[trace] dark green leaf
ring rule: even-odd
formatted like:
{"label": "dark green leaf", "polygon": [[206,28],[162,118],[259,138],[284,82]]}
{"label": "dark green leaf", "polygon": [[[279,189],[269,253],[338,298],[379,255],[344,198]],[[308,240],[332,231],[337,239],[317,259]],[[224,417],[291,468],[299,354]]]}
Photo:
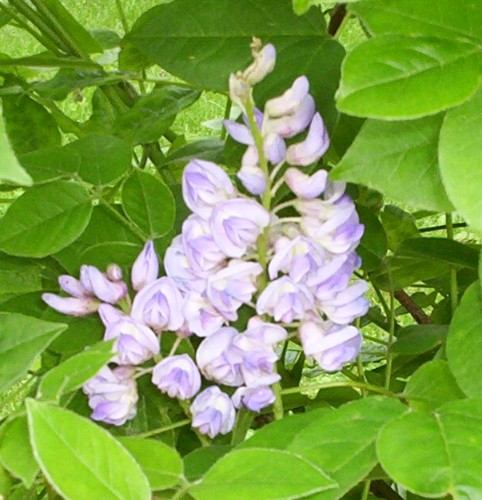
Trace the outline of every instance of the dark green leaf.
{"label": "dark green leaf", "polygon": [[354,115],[382,119],[412,119],[439,112],[462,103],[471,97],[479,85],[479,64],[480,50],[477,45],[455,40],[437,38],[388,35],[370,39],[353,49],[344,60],[341,83],[337,93],[338,106],[341,111]]}
{"label": "dark green leaf", "polygon": [[281,421],[272,423],[260,430],[241,447],[264,446],[289,450],[310,460],[332,477],[340,485],[335,489],[316,495],[317,499],[327,500],[340,498],[367,475],[377,463],[374,442],[382,425],[401,414],[404,410],[403,405],[397,401],[378,397],[371,397],[346,404],[335,410],[315,410],[306,414],[297,414]]}
{"label": "dark green leaf", "polygon": [[79,262],[92,265],[101,268],[106,268],[109,264],[114,263],[126,268],[130,268],[135,259],[142,249],[142,245],[129,242],[110,242],[106,243],[102,243],[85,248],[79,255]]}
{"label": "dark green leaf", "polygon": [[459,399],[464,399],[465,397],[456,382],[447,362],[443,360],[435,360],[424,364],[412,375],[407,384],[404,393],[404,397],[408,400],[411,407],[417,410],[435,410],[447,402]]}
{"label": "dark green leaf", "polygon": [[458,384],[469,397],[482,398],[482,385],[480,381],[481,356],[482,348],[482,294],[479,282],[474,282],[466,291],[459,306],[456,310],[449,328],[449,332],[447,340],[447,356],[450,368],[453,373]]}
{"label": "dark green leaf", "polygon": [[211,161],[217,163],[222,163],[224,142],[217,139],[202,139],[195,142],[190,143],[177,149],[172,153],[168,155],[162,163],[163,166],[169,165],[174,163],[178,163],[184,166],[186,164],[191,160],[195,158]]}
{"label": "dark green leaf", "polygon": [[149,481],[151,490],[161,490],[171,488],[175,486],[180,482],[183,472],[183,463],[177,451],[162,442],[151,439],[146,439],[135,437],[117,438],[121,443],[137,461]]}
{"label": "dark green leaf", "polygon": [[366,121],[355,140],[330,176],[335,179],[341,179],[362,184],[379,191],[385,195],[409,206],[436,211],[449,211],[453,208],[445,194],[438,170],[438,147],[439,133],[443,117],[439,115],[410,121],[390,122],[370,120]]}
{"label": "dark green leaf", "polygon": [[230,445],[210,445],[212,446],[198,448],[193,451],[184,457],[185,477],[191,482],[199,479],[223,456],[231,450],[234,447]]}
{"label": "dark green leaf", "polygon": [[19,256],[42,257],[52,254],[67,246],[78,238],[88,224],[92,209],[91,201],[87,192],[79,185],[64,181],[57,181],[33,187],[12,203],[4,217],[0,222],[0,249],[10,254]]}
{"label": "dark green leaf", "polygon": [[429,2],[414,0],[366,0],[352,5],[349,9],[360,17],[372,33],[376,35],[387,34],[397,34],[431,36],[443,38],[452,38],[456,40],[467,39],[476,42],[482,41],[482,11],[478,2],[471,0],[462,0],[458,2],[456,13],[454,9],[454,4],[452,0],[438,0],[436,7]]}
{"label": "dark green leaf", "polygon": [[419,232],[415,223],[415,218],[407,212],[393,205],[386,205],[380,216],[387,236],[389,249],[395,251],[404,240],[410,238],[415,238],[419,236]]}
{"label": "dark green leaf", "polygon": [[0,294],[22,294],[42,290],[42,284],[41,277],[42,269],[39,265],[17,258],[8,256],[4,254],[0,254]]}
{"label": "dark green leaf", "polygon": [[421,325],[410,325],[402,329],[397,335],[397,341],[391,346],[391,350],[397,354],[408,355],[420,354],[431,350],[443,344],[447,336],[448,330],[448,325],[429,324]]}
{"label": "dark green leaf", "polygon": [[30,488],[39,471],[39,467],[34,458],[29,440],[27,419],[24,415],[13,419],[4,424],[0,432],[0,461],[5,468],[13,475],[21,480],[26,488]]}
{"label": "dark green leaf", "polygon": [[293,12],[290,0],[266,0],[261,3],[255,2],[233,2],[229,0],[200,0],[194,4],[189,0],[178,0],[172,3],[155,7],[141,16],[125,39],[124,44],[133,46],[169,72],[203,88],[217,90],[226,90],[229,74],[241,69],[249,63],[251,59],[249,44],[253,35],[262,39],[263,43],[272,42],[277,47],[279,54],[279,65],[287,72],[290,67],[286,62],[296,57],[301,65],[307,62],[298,54],[299,50],[308,51],[314,59],[325,37],[325,23],[321,12],[310,12],[310,16],[297,17]]}
{"label": "dark green leaf", "polygon": [[44,321],[31,317],[13,313],[0,313],[0,391],[5,390],[23,376],[25,375],[39,354],[41,354],[58,335],[67,328],[67,325],[60,323],[53,323]]}
{"label": "dark green leaf", "polygon": [[326,476],[323,471],[307,460],[295,453],[286,450],[263,448],[249,448],[235,450],[221,457],[204,476],[200,484],[196,484],[189,489],[189,494],[197,500],[210,500],[214,498],[222,498],[226,500],[236,500],[242,498],[255,498],[259,500],[300,498],[318,492],[336,487],[336,483]]}
{"label": "dark green leaf", "polygon": [[53,117],[49,114],[45,108],[27,96],[4,96],[2,99],[6,131],[14,151],[18,155],[19,155],[43,148],[60,145],[60,134],[56,123]]}
{"label": "dark green leaf", "polygon": [[175,215],[175,207],[173,195],[169,189],[161,180],[146,172],[139,170],[135,170],[124,183],[122,190],[122,195],[123,207],[128,217],[150,237],[155,238],[165,235],[173,226]]}
{"label": "dark green leaf", "polygon": [[482,198],[480,194],[482,190],[482,148],[480,148],[480,138],[482,134],[482,115],[479,111],[482,107],[482,90],[479,90],[473,98],[461,106],[448,112],[441,129],[439,159],[443,183],[451,200],[457,209],[475,229],[482,231]]}
{"label": "dark green leaf", "polygon": [[464,400],[447,403],[432,414],[417,412],[408,413],[390,422],[381,430],[377,445],[377,453],[383,467],[394,480],[406,489],[423,496],[436,497],[448,495],[457,500],[467,500],[480,497],[482,493],[482,477],[480,473],[482,467],[482,400]]}
{"label": "dark green leaf", "polygon": [[6,133],[5,133],[3,120],[0,116],[0,180],[22,185],[28,186],[32,185],[32,179],[19,163],[10,146]]}
{"label": "dark green leaf", "polygon": [[131,166],[131,148],[126,142],[117,137],[107,135],[91,134],[69,144],[64,148],[80,158],[80,163],[78,169],[79,176],[86,182],[96,185],[103,185],[111,183],[128,171]]}
{"label": "dark green leaf", "polygon": [[358,205],[357,210],[360,217],[360,222],[366,227],[359,247],[357,248],[357,252],[362,259],[362,268],[366,271],[371,271],[375,269],[380,265],[381,261],[385,256],[387,251],[387,238],[383,227],[378,218],[366,207]]}
{"label": "dark green leaf", "polygon": [[101,368],[107,364],[114,355],[112,347],[112,342],[103,342],[69,358],[46,373],[43,377],[39,387],[37,397],[41,399],[54,401],[59,399],[61,395],[67,394],[79,388],[85,382],[97,374]]}
{"label": "dark green leaf", "polygon": [[27,407],[30,437],[35,456],[45,476],[58,493],[67,498],[74,500],[84,500],[88,498],[138,500],[147,500],[151,498],[148,481],[135,460],[110,433],[90,421],[66,410],[30,399],[26,403]]}

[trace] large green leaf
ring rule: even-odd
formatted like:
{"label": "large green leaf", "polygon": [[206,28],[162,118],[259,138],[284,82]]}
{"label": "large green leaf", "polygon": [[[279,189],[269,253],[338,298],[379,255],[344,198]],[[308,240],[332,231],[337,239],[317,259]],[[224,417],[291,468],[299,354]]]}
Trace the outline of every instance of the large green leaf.
{"label": "large green leaf", "polygon": [[22,294],[42,290],[42,280],[41,282],[42,267],[34,263],[0,253],[0,294]]}
{"label": "large green leaf", "polygon": [[476,45],[460,41],[436,38],[395,35],[389,35],[370,39],[355,48],[345,59],[342,70],[342,80],[337,94],[339,110],[353,115],[384,119],[411,119],[438,112],[462,103],[473,95],[479,85],[480,48]]}
{"label": "large green leaf", "polygon": [[92,205],[89,195],[80,185],[64,181],[56,181],[51,183],[36,186],[30,189],[12,203],[4,217],[0,222],[0,249],[12,255],[34,257],[43,257],[56,252],[67,246],[78,238],[87,226],[91,215]]}
{"label": "large green leaf", "polygon": [[35,456],[45,476],[58,493],[64,497],[74,500],[84,500],[88,498],[137,500],[147,500],[151,498],[149,484],[146,477],[135,460],[110,433],[88,420],[64,409],[29,399],[26,404],[27,408],[30,437]]}
{"label": "large green leaf", "polygon": [[40,320],[36,318],[14,313],[0,313],[0,392],[6,389],[27,373],[32,364],[35,360],[59,334],[67,328],[67,325],[60,323],[54,323]]}
{"label": "large green leaf", "polygon": [[345,180],[362,184],[379,191],[397,201],[416,208],[438,211],[449,211],[453,208],[445,193],[438,170],[438,138],[443,116],[438,115],[410,121],[391,122],[367,120],[352,144],[340,162],[331,174],[332,178]]}
{"label": "large green leaf", "polygon": [[122,445],[129,451],[139,464],[147,477],[152,490],[159,490],[171,488],[175,486],[180,482],[183,472],[183,463],[177,451],[169,446],[160,441],[135,437],[118,438]]}
{"label": "large green leaf", "polygon": [[367,475],[377,463],[374,444],[380,428],[383,424],[400,415],[404,410],[403,405],[397,401],[386,398],[371,397],[346,404],[335,410],[315,410],[303,415],[296,414],[284,420],[270,424],[259,431],[240,447],[265,446],[289,450],[302,456],[316,464],[338,483],[338,488],[317,494],[316,499],[328,500],[340,498]]}
{"label": "large green leaf", "polygon": [[253,0],[241,2],[233,2],[229,0],[200,0],[194,3],[189,0],[178,0],[172,3],[155,7],[141,16],[125,39],[125,43],[132,44],[155,63],[172,73],[203,88],[226,91],[229,74],[241,69],[251,61],[250,46],[252,35],[261,38],[264,43],[273,42],[280,52],[279,64],[285,66],[282,61],[303,47],[315,54],[325,35],[325,24],[321,12],[312,12],[310,16],[295,17],[289,0],[265,0],[261,3]]}
{"label": "large green leaf", "polygon": [[480,138],[482,134],[482,90],[479,90],[473,98],[458,108],[448,112],[444,121],[440,134],[440,144],[439,157],[442,179],[449,197],[457,209],[475,229],[482,231],[482,198],[480,194],[482,190],[482,149],[480,145]]}
{"label": "large green leaf", "polygon": [[43,377],[38,390],[37,398],[47,400],[57,400],[61,396],[79,388],[85,382],[97,374],[100,369],[107,364],[114,355],[112,348],[112,342],[101,342],[101,343],[75,355],[69,358],[46,373]]}
{"label": "large green leaf", "polygon": [[450,367],[460,387],[468,396],[482,398],[482,385],[480,381],[481,356],[482,348],[482,294],[479,282],[475,282],[467,289],[461,301],[459,306],[456,310],[449,328],[449,332],[447,340],[447,356]]}
{"label": "large green leaf", "polygon": [[32,179],[19,163],[12,150],[5,132],[3,119],[0,116],[0,180],[1,180],[27,186],[32,185]]}
{"label": "large green leaf", "polygon": [[302,497],[336,487],[336,483],[329,478],[324,472],[300,455],[290,451],[270,448],[250,448],[234,450],[220,458],[204,476],[202,481],[189,489],[189,494],[197,500],[210,500],[214,498],[222,498],[228,500],[236,500],[242,498],[254,498],[261,500],[302,498]]}
{"label": "large green leaf", "polygon": [[128,217],[150,237],[155,238],[165,235],[173,227],[175,215],[175,205],[173,196],[170,190],[161,180],[146,172],[139,170],[135,170],[124,183],[122,190],[122,195],[123,207]]}
{"label": "large green leaf", "polygon": [[229,452],[234,447],[231,445],[210,445],[212,446],[197,448],[187,455],[183,457],[185,472],[185,477],[192,482],[201,478],[214,463],[218,461],[223,456]]}
{"label": "large green leaf", "polygon": [[387,251],[387,237],[384,228],[376,215],[366,207],[357,205],[357,211],[360,218],[360,222],[365,226],[365,230],[359,246],[357,252],[362,259],[362,268],[366,271],[371,271],[379,266]]}
{"label": "large green leaf", "polygon": [[60,134],[56,122],[46,109],[28,96],[3,96],[2,100],[6,131],[14,151],[18,155],[26,153],[42,148],[60,145]]}
{"label": "large green leaf", "polygon": [[424,353],[442,345],[447,336],[448,330],[448,325],[428,324],[421,324],[417,325],[410,325],[402,329],[397,335],[397,341],[389,349],[397,354],[408,355],[414,355]]}
{"label": "large green leaf", "polygon": [[424,364],[417,370],[413,374],[409,380],[404,391],[404,395],[412,408],[420,410],[435,410],[444,404],[450,401],[460,399],[464,399],[464,395],[457,384],[447,362],[443,360],[434,360]]}
{"label": "large green leaf", "polygon": [[29,440],[27,420],[26,416],[21,416],[13,419],[4,424],[0,431],[0,462],[10,473],[21,480],[27,488],[31,487],[34,480],[39,471],[39,466],[35,460]]}
{"label": "large green leaf", "polygon": [[366,0],[352,5],[349,9],[360,17],[373,35],[394,34],[433,36],[442,38],[467,39],[476,42],[482,41],[482,10],[477,0],[459,0],[456,11],[452,0],[437,0],[436,7],[430,2],[415,0]]}
{"label": "large green leaf", "polygon": [[64,148],[70,153],[80,158],[77,174],[85,181],[95,185],[103,185],[108,184],[122,176],[131,166],[131,148],[123,139],[109,135],[91,134],[71,143]]}
{"label": "large green leaf", "polygon": [[381,430],[377,445],[377,453],[383,467],[395,481],[412,492],[425,496],[434,497],[449,495],[456,500],[473,500],[482,496],[482,421],[482,400],[464,400],[451,402],[438,409],[436,413],[410,412],[390,422]]}

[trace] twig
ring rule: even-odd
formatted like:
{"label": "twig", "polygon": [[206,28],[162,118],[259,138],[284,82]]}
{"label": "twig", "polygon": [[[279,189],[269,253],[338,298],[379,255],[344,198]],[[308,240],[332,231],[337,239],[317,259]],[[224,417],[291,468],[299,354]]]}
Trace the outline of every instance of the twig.
{"label": "twig", "polygon": [[413,318],[418,324],[432,324],[432,320],[423,310],[404,290],[400,290],[395,292],[395,297],[400,303],[410,314]]}
{"label": "twig", "polygon": [[334,7],[332,11],[328,27],[328,34],[332,36],[336,35],[336,34],[343,22],[347,14],[346,4],[342,3],[337,3]]}

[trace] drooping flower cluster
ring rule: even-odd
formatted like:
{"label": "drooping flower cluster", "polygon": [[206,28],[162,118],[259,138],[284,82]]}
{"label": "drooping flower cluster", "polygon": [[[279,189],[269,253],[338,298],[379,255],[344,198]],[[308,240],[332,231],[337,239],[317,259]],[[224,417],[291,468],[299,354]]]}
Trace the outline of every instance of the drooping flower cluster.
{"label": "drooping flower cluster", "polygon": [[[352,274],[361,264],[355,251],[363,232],[352,200],[346,195],[344,183],[329,182],[326,170],[317,170],[311,176],[298,169],[316,163],[330,146],[328,136],[305,77],[299,77],[285,93],[266,102],[263,113],[254,107],[251,87],[265,77],[274,67],[275,51],[272,45],[253,44],[254,63],[244,71],[230,77],[230,96],[244,113],[244,123],[225,121],[226,130],[237,141],[247,146],[237,176],[250,196],[242,193],[221,167],[209,161],[193,160],[185,168],[182,181],[183,198],[191,213],[165,253],[163,263],[166,276],[159,277],[159,262],[152,242],[147,242],[131,270],[131,285],[135,295],[131,301],[119,267],[112,264],[104,273],[92,266],[82,266],[79,280],[69,276],[59,277],[60,287],[72,297],[43,294],[44,301],[59,312],[82,316],[97,311],[105,327],[104,340],[113,340],[114,355],[110,363],[83,386],[95,419],[119,426],[135,416],[137,399],[136,376],[152,371],[152,383],[170,397],[189,401],[193,427],[212,438],[232,431],[237,409],[244,408],[258,413],[276,400],[272,386],[281,380],[276,368],[280,352],[279,347],[289,336],[300,343],[306,355],[314,358],[325,371],[335,371],[357,357],[361,343],[361,333],[350,323],[367,311],[366,283],[360,280],[352,282]],[[199,337],[195,360],[186,354],[175,354],[180,342],[191,342],[190,336]],[[171,352],[163,358],[160,353],[160,335],[176,335]],[[235,327],[242,306],[251,310],[251,317],[242,333]],[[279,198],[279,188],[285,183],[292,195]]]}

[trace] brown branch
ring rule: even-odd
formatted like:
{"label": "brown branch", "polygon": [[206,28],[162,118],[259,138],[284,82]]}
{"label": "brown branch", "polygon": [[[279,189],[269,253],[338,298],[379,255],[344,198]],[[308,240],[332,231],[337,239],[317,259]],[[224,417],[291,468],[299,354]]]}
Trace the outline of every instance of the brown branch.
{"label": "brown branch", "polygon": [[376,480],[371,482],[370,489],[371,492],[378,497],[384,498],[387,500],[403,500],[403,498],[395,491],[391,488],[382,480]]}
{"label": "brown branch", "polygon": [[395,297],[400,303],[410,314],[413,318],[418,324],[432,324],[432,320],[412,298],[405,291],[401,290],[394,293]]}
{"label": "brown branch", "polygon": [[342,3],[337,3],[333,8],[331,14],[330,21],[328,27],[328,34],[332,36],[336,34],[342,23],[347,13],[346,4]]}

